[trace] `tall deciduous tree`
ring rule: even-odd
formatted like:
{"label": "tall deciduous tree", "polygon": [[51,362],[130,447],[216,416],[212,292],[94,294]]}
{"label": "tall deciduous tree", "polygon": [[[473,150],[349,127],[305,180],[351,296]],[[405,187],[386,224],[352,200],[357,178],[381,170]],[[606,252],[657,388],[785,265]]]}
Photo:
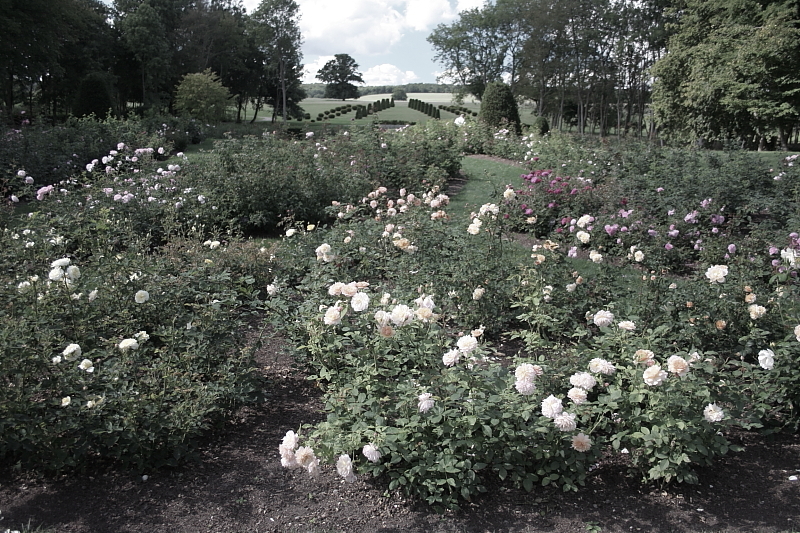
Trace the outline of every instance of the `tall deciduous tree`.
{"label": "tall deciduous tree", "polygon": [[334,98],[344,100],[348,98],[359,98],[358,89],[353,83],[364,83],[361,75],[357,70],[359,66],[352,57],[347,54],[336,54],[334,59],[327,62],[318,72],[316,78],[327,84],[326,90],[325,94],[326,98]]}
{"label": "tall deciduous tree", "polygon": [[789,134],[800,118],[800,7],[797,0],[762,1],[744,0],[737,2],[688,0],[681,8],[675,35],[669,40],[668,53],[652,68],[657,80],[654,87],[653,106],[657,118],[667,133],[680,138],[702,141],[709,140],[737,139],[743,144],[757,141],[762,148],[767,135],[778,134],[783,149],[787,149]]}
{"label": "tall deciduous tree", "polygon": [[34,95],[40,92],[43,78],[49,81],[62,77],[70,68],[64,63],[77,54],[84,68],[72,78],[72,95],[82,75],[93,68],[97,63],[96,56],[92,57],[90,51],[73,46],[82,39],[87,43],[93,36],[84,34],[90,32],[93,12],[89,0],[0,0],[0,92],[4,106],[9,117],[15,102],[22,100],[33,109]]}
{"label": "tall deciduous tree", "polygon": [[294,0],[263,0],[251,16],[253,36],[257,45],[263,54],[267,62],[266,68],[272,72],[279,88],[280,100],[273,106],[275,110],[280,109],[284,123],[287,119],[287,113],[296,102],[289,95],[296,95],[302,73],[302,55],[300,50],[302,38],[299,28],[299,7]]}
{"label": "tall deciduous tree", "polygon": [[147,2],[142,2],[131,11],[125,14],[117,24],[122,34],[124,43],[132,53],[139,65],[141,84],[141,101],[144,106],[152,106],[160,103],[159,92],[163,82],[167,79],[172,59],[173,51],[165,35],[167,30],[157,10]]}
{"label": "tall deciduous tree", "polygon": [[495,7],[488,5],[482,9],[474,9],[463,11],[457,21],[450,25],[440,24],[427,39],[435,51],[434,60],[442,64],[446,70],[443,77],[451,79],[461,86],[463,91],[481,99],[488,83],[500,80],[502,75],[506,70],[506,55],[514,42],[516,51],[517,30],[509,31],[511,17],[502,15]]}

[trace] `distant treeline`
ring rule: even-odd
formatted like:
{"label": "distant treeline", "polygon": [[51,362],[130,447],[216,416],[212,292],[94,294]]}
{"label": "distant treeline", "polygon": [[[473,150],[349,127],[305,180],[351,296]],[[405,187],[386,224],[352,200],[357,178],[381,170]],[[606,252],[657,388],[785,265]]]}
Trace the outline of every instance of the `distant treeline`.
{"label": "distant treeline", "polygon": [[[455,91],[455,87],[451,85],[431,83],[410,83],[412,84],[396,85],[373,86],[359,87],[359,92],[360,96],[375,94],[388,94],[392,93],[394,89],[399,88],[404,90],[408,93],[450,93]],[[325,90],[326,85],[321,83],[313,83],[311,84],[303,84],[302,87],[309,98],[324,98]]]}

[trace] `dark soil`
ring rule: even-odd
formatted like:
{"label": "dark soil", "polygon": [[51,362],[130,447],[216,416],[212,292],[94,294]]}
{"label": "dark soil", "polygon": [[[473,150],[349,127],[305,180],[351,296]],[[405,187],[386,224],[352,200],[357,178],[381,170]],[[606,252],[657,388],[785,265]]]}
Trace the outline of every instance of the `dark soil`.
{"label": "dark soil", "polygon": [[13,473],[0,465],[0,531],[40,527],[42,531],[63,533],[192,532],[554,532],[767,532],[800,531],[800,481],[790,481],[790,476],[800,476],[800,435],[781,435],[768,440],[745,432],[729,438],[744,445],[746,451],[723,458],[713,467],[700,471],[700,485],[654,488],[627,477],[618,461],[603,463],[593,470],[586,487],[574,494],[547,487],[528,493],[498,486],[460,511],[440,514],[397,493],[389,493],[383,481],[363,478],[348,485],[329,464],[318,479],[313,479],[304,471],[282,469],[277,448],[286,431],[322,419],[318,390],[294,369],[279,340],[273,339],[258,353],[258,363],[269,387],[267,402],[242,410],[234,421],[205,445],[201,461],[177,469],[149,472],[146,482],[138,473],[107,468],[90,474],[72,474],[53,479]]}

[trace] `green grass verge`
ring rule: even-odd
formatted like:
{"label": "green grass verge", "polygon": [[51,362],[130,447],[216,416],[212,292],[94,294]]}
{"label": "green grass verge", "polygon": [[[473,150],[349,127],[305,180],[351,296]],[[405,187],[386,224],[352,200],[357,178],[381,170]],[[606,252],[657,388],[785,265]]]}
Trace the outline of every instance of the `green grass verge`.
{"label": "green grass verge", "polygon": [[487,159],[483,159],[472,157],[464,157],[462,161],[462,169],[467,180],[463,188],[451,197],[450,208],[451,216],[467,216],[472,211],[476,210],[485,203],[489,202],[498,203],[502,198],[502,194],[508,184],[518,187],[521,183],[520,177],[523,172],[522,168],[512,165]]}

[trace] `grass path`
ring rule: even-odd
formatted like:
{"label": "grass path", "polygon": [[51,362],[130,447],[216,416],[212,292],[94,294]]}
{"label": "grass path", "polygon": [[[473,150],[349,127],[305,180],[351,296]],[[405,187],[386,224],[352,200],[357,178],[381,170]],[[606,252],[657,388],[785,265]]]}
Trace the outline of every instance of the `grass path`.
{"label": "grass path", "polygon": [[464,184],[455,184],[455,193],[451,195],[451,216],[458,217],[465,217],[487,202],[498,203],[501,199],[503,192],[509,184],[519,188],[521,181],[520,177],[525,170],[521,167],[492,159],[469,156],[462,159],[462,169],[465,179]]}

